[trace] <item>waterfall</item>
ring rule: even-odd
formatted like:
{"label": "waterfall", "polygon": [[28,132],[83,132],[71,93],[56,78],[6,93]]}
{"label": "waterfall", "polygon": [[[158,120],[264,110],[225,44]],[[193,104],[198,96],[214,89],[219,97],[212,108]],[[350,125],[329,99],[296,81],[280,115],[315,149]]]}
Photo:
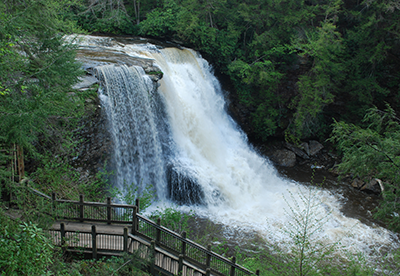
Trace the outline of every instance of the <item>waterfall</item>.
{"label": "waterfall", "polygon": [[95,69],[96,75],[102,84],[99,94],[102,105],[106,111],[109,127],[113,142],[113,150],[112,167],[114,172],[113,181],[117,188],[121,190],[131,187],[136,187],[140,190],[146,185],[153,185],[161,192],[166,183],[165,164],[162,149],[161,133],[163,129],[159,102],[156,95],[154,86],[150,78],[146,76],[142,68],[138,67],[133,67],[109,65],[100,66]]}
{"label": "waterfall", "polygon": [[[308,188],[278,175],[277,171],[269,161],[258,154],[248,142],[246,136],[226,112],[226,103],[220,85],[208,63],[195,52],[189,49],[161,48],[148,44],[130,44],[112,43],[108,40],[108,46],[101,46],[102,51],[107,50],[131,57],[138,57],[154,61],[163,73],[158,89],[140,67],[121,65],[103,65],[96,67],[96,74],[101,81],[100,98],[107,115],[114,143],[113,165],[116,171],[114,183],[122,189],[126,183],[135,185],[152,184],[156,189],[158,206],[172,202],[178,203],[182,210],[190,209],[199,215],[241,231],[255,231],[266,239],[274,243],[284,243],[288,238],[282,228],[294,221],[290,214],[292,209],[302,210],[305,204],[300,197],[309,193]],[[378,226],[372,227],[365,225],[358,220],[346,217],[340,211],[342,198],[320,188],[311,188],[314,201],[313,210],[316,220],[327,218],[319,233],[320,237],[331,242],[340,240],[342,245],[369,254],[379,246],[397,247],[398,243],[391,232]],[[103,38],[96,38],[92,43],[89,38],[84,45],[91,47]]]}
{"label": "waterfall", "polygon": [[[265,159],[261,157],[249,146],[245,135],[228,115],[225,109],[225,102],[219,83],[210,70],[208,63],[191,50],[180,50],[173,48],[168,48],[152,55],[164,73],[159,90],[164,100],[172,135],[174,156],[170,161],[177,170],[182,172],[200,187],[203,202],[209,207],[225,205],[236,208],[247,202],[252,202],[261,195],[263,190],[269,192],[263,196],[270,196],[275,197],[274,193],[282,182],[272,165]],[[275,209],[276,205],[264,207]]]}

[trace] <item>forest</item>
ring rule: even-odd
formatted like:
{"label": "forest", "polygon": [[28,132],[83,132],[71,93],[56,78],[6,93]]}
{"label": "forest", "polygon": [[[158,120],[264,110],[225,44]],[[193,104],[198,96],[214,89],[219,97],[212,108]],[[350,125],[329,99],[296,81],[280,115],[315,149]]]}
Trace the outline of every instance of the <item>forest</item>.
{"label": "forest", "polygon": [[77,22],[85,30],[93,32],[149,36],[178,41],[199,51],[216,66],[218,71],[229,76],[241,101],[251,110],[251,122],[259,139],[266,140],[273,135],[283,135],[288,139],[300,139],[314,136],[325,137],[329,136],[333,119],[359,124],[367,109],[376,106],[382,110],[388,102],[394,110],[398,110],[399,68],[399,3],[395,1],[282,1],[278,0],[254,1],[150,1],[143,2],[135,1],[128,3],[118,0],[96,1],[73,6],[65,16]]}
{"label": "forest", "polygon": [[[74,195],[84,193],[95,198],[104,183],[100,175],[95,177],[88,183],[80,183],[78,173],[68,161],[76,155],[75,148],[78,143],[74,134],[80,127],[80,119],[88,115],[84,100],[96,97],[96,89],[78,93],[71,88],[83,73],[79,63],[75,60],[76,46],[64,39],[64,35],[80,33],[147,37],[174,43],[197,50],[213,65],[216,72],[228,79],[233,88],[230,92],[236,97],[248,114],[249,130],[258,142],[268,143],[270,138],[278,138],[294,144],[312,138],[333,145],[342,158],[338,168],[342,174],[364,179],[379,178],[384,182],[381,204],[375,215],[395,231],[400,231],[400,119],[397,115],[400,111],[400,1],[392,0],[128,0],[2,0],[0,7],[0,193],[5,194],[12,190],[17,193],[26,181],[32,180],[48,192],[54,187],[62,189],[66,197],[72,196],[67,187],[73,187]],[[29,233],[42,237],[36,228],[27,224],[21,228],[18,223],[14,225],[7,219],[2,208],[0,215],[0,246],[0,256],[17,245],[5,241],[16,240]],[[40,276],[47,264],[40,263],[34,270],[22,272]],[[21,271],[0,259],[0,269],[6,267],[16,275]],[[45,263],[50,256],[50,246],[41,244],[47,248],[43,253]],[[39,246],[36,239],[31,246],[32,253]],[[30,209],[25,216],[35,216]],[[71,100],[71,93],[78,95]]]}
{"label": "forest", "polygon": [[[383,216],[391,210],[398,214],[400,204],[396,189],[399,182],[400,150],[397,138],[399,134],[399,120],[396,116],[400,109],[400,3],[396,1],[361,1],[357,0],[299,1],[282,0],[214,1],[173,0],[157,1],[92,0],[74,3],[62,16],[77,23],[80,28],[89,32],[152,37],[169,41],[174,41],[197,50],[214,65],[219,74],[228,76],[234,88],[234,93],[246,110],[250,126],[248,131],[256,140],[266,142],[272,137],[280,137],[296,145],[303,139],[316,138],[322,141],[328,139],[335,144],[344,157],[339,168],[343,174],[352,173],[354,177],[367,179],[373,177],[381,178],[385,181],[387,197],[381,212]],[[389,219],[396,230],[400,222],[395,215]]]}

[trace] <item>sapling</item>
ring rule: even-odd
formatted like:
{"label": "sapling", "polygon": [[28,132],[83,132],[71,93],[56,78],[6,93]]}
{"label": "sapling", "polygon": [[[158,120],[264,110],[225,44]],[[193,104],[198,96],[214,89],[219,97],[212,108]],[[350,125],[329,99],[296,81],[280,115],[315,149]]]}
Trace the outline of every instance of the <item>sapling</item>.
{"label": "sapling", "polygon": [[330,242],[325,238],[321,237],[322,229],[329,219],[332,212],[321,207],[322,202],[319,196],[319,191],[317,187],[311,185],[306,187],[300,186],[296,195],[289,191],[289,198],[283,197],[288,206],[285,212],[289,220],[283,227],[282,231],[288,238],[287,244],[289,244],[288,253],[279,253],[279,262],[273,266],[274,270],[285,275],[297,275],[301,276],[312,275],[325,275],[326,269],[334,258],[334,253],[339,246],[339,242]]}

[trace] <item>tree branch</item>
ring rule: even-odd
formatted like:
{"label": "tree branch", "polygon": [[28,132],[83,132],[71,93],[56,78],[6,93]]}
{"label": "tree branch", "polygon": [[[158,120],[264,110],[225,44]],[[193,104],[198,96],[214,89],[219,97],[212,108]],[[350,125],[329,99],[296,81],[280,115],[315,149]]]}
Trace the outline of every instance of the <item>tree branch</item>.
{"label": "tree branch", "polygon": [[400,166],[396,164],[394,160],[385,152],[374,147],[369,143],[366,144],[366,145],[378,152],[382,154],[392,163],[398,168],[400,168]]}

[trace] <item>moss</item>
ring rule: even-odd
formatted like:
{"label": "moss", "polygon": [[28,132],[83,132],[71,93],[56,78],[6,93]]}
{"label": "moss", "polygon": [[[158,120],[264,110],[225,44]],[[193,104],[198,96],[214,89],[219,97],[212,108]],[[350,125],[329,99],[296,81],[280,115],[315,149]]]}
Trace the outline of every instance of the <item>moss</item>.
{"label": "moss", "polygon": [[163,76],[163,72],[161,71],[153,71],[146,73],[149,75],[161,75],[161,78]]}

